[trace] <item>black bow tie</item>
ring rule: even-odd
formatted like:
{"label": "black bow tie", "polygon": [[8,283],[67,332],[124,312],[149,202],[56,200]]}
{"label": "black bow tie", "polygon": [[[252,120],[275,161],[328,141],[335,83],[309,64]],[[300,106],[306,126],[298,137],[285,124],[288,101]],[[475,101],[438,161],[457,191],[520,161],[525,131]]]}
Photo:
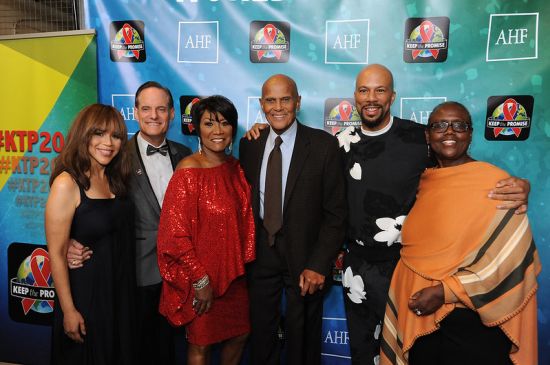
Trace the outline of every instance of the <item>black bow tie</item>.
{"label": "black bow tie", "polygon": [[166,156],[168,151],[168,145],[166,144],[163,145],[157,148],[152,146],[153,145],[148,145],[147,148],[146,152],[147,156],[153,155],[154,154],[158,152],[164,156]]}

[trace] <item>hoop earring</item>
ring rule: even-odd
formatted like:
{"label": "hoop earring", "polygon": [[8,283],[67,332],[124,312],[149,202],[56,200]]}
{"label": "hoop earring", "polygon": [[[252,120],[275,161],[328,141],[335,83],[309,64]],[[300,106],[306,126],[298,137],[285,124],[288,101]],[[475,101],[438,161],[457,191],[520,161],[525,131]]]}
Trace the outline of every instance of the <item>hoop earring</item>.
{"label": "hoop earring", "polygon": [[226,155],[230,155],[232,154],[233,146],[233,140],[231,140],[230,144],[226,147],[225,152]]}
{"label": "hoop earring", "polygon": [[202,146],[200,137],[198,137],[198,153],[201,154],[202,154]]}

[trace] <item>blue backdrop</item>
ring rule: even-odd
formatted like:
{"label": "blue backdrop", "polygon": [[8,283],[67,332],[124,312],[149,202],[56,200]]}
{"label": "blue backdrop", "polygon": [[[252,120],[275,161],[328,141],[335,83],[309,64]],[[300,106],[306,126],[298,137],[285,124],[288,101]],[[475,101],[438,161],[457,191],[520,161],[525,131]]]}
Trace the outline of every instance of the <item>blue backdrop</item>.
{"label": "blue backdrop", "polygon": [[[540,364],[550,364],[550,276],[545,268],[550,262],[549,227],[544,223],[550,215],[547,192],[550,186],[550,87],[550,36],[550,3],[540,0],[463,0],[403,0],[399,1],[353,0],[84,0],[85,26],[97,31],[97,61],[99,101],[114,105],[123,114],[132,133],[138,129],[133,110],[135,89],[146,80],[156,80],[170,88],[175,96],[176,117],[169,130],[169,137],[196,149],[196,139],[189,127],[189,108],[197,97],[220,93],[233,100],[239,112],[239,136],[255,122],[265,121],[258,102],[262,82],[273,73],[286,73],[296,80],[303,99],[299,119],[308,125],[334,132],[343,126],[360,123],[352,103],[355,76],[366,64],[381,63],[393,70],[397,97],[391,109],[394,115],[425,123],[432,108],[444,100],[456,100],[465,104],[472,113],[475,131],[471,153],[477,159],[490,161],[517,176],[528,178],[532,185],[528,213],[544,268],[539,278],[538,309]],[[95,97],[95,72],[89,56],[95,54],[90,47],[75,72],[65,71],[69,50],[78,50],[74,43],[33,53],[37,64],[45,64],[53,80],[65,72],[73,77],[46,120],[55,124],[51,132],[64,130],[82,105],[91,101],[71,87],[91,88]],[[45,177],[36,171],[30,181],[44,184],[46,189],[35,192],[33,200],[18,202],[11,195],[0,202],[11,209],[3,209],[0,266],[1,292],[9,293],[8,244],[14,242],[44,244],[41,204],[48,192]],[[0,360],[29,364],[47,364],[49,349],[49,327],[14,321],[8,314],[8,302],[20,297],[0,295]],[[323,364],[349,364],[348,338],[342,300],[342,286],[335,286],[326,300],[323,328]],[[4,136],[24,127],[10,124],[25,111],[42,110],[55,85],[49,80],[23,96],[22,106],[8,103],[2,107],[15,116],[1,120]],[[9,55],[20,54],[17,59],[2,59],[5,75],[12,75],[16,64],[26,65],[29,51],[26,45],[9,49]],[[29,248],[14,244],[10,253],[16,262],[23,262]],[[5,88],[2,100],[23,89],[20,77],[17,86]],[[1,157],[12,158],[5,144],[0,144]],[[59,64],[50,65],[53,54],[64,55]],[[31,157],[24,147],[18,148],[19,154]],[[30,310],[39,323],[42,314]],[[31,228],[21,228],[25,222],[33,223]],[[3,170],[10,172],[10,167],[3,162]],[[22,184],[22,191],[33,188]],[[31,131],[40,127],[27,125]],[[46,154],[51,160],[55,151]],[[340,277],[336,267],[334,277]]]}
{"label": "blue backdrop", "polygon": [[[220,93],[232,99],[240,112],[239,136],[256,121],[265,121],[257,103],[263,81],[273,73],[286,73],[296,80],[303,99],[299,117],[305,124],[333,131],[344,125],[358,123],[356,110],[347,111],[345,104],[353,95],[355,74],[368,63],[382,63],[394,72],[397,99],[392,107],[392,114],[425,123],[432,107],[445,100],[456,100],[465,104],[472,113],[475,130],[472,151],[474,158],[491,162],[518,176],[528,178],[532,183],[529,211],[535,237],[544,266],[550,262],[549,227],[544,222],[550,215],[546,197],[549,186],[550,154],[549,90],[547,83],[550,76],[550,39],[542,36],[550,31],[550,5],[543,1],[468,0],[459,2],[448,0],[427,1],[323,0],[219,0],[121,1],[86,1],[86,25],[97,30],[99,86],[100,102],[113,104],[124,114],[131,131],[138,129],[132,111],[134,90],[143,82],[152,79],[169,86],[176,100],[176,117],[169,131],[169,137],[196,148],[196,137],[187,135],[189,118],[186,112],[195,97]],[[324,364],[347,364],[349,354],[340,287],[334,289],[327,301],[324,334]],[[541,363],[550,363],[550,330],[548,324],[550,313],[550,277],[545,269],[539,278],[539,324]],[[517,111],[513,116],[503,114],[502,109]]]}

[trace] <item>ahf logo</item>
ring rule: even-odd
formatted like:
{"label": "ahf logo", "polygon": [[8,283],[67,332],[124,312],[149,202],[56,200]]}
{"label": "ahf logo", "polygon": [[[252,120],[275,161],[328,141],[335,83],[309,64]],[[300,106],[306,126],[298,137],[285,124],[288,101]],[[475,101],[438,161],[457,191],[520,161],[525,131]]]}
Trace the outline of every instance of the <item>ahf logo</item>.
{"label": "ahf logo", "polygon": [[491,14],[489,22],[489,30],[487,40],[486,62],[498,61],[536,59],[538,58],[538,35],[539,13],[514,13],[512,14]]}
{"label": "ahf logo", "polygon": [[412,97],[404,97],[400,98],[400,118],[405,119],[411,120],[417,123],[427,125],[429,116],[434,107],[443,102],[447,101],[447,97],[443,96],[433,96],[427,97],[416,96]]}
{"label": "ahf logo", "polygon": [[217,64],[219,60],[219,21],[179,21],[177,60],[178,63],[212,63]]}
{"label": "ahf logo", "polygon": [[325,47],[325,64],[368,64],[369,45],[370,19],[350,19],[348,20],[326,20]]}
{"label": "ahf logo", "polygon": [[128,130],[128,135],[133,135],[139,130],[139,126],[136,118],[134,104],[135,98],[135,94],[111,94],[111,105],[118,110],[123,117],[126,123]]}

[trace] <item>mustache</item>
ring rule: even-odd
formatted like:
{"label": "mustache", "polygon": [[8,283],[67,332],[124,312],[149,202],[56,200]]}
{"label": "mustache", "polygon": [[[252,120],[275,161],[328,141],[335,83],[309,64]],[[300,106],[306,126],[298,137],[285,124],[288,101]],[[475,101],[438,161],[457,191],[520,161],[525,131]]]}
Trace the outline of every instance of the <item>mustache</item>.
{"label": "mustache", "polygon": [[377,107],[381,108],[383,106],[377,103],[368,103],[365,105],[360,109],[364,109],[370,107]]}

